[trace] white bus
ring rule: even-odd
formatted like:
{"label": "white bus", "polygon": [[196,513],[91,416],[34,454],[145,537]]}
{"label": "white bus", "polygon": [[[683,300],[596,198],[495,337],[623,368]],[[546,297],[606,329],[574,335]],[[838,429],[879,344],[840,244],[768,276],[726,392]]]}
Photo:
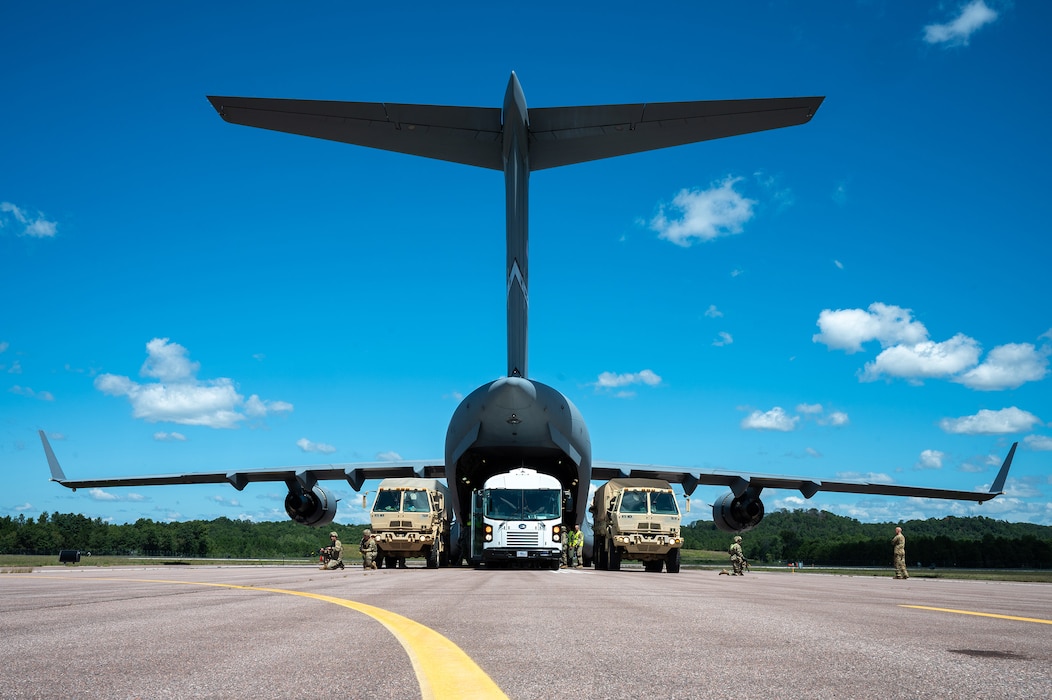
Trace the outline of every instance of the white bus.
{"label": "white bus", "polygon": [[559,569],[564,534],[563,515],[563,493],[560,482],[554,477],[526,468],[517,468],[509,472],[495,475],[486,480],[482,489],[473,491],[470,559],[473,564],[503,564],[543,567]]}

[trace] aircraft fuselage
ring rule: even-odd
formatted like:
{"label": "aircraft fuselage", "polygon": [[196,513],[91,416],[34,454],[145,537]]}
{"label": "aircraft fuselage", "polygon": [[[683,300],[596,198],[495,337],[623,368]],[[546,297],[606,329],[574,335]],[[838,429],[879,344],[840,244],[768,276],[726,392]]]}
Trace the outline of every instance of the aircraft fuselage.
{"label": "aircraft fuselage", "polygon": [[583,521],[588,497],[591,469],[591,443],[587,427],[578,409],[560,391],[539,382],[519,377],[503,377],[476,389],[464,399],[455,411],[449,425],[445,446],[445,461],[453,510],[462,524],[468,521],[471,491],[482,486],[488,477],[519,467],[527,467],[556,477],[571,495],[567,519],[579,524]]}

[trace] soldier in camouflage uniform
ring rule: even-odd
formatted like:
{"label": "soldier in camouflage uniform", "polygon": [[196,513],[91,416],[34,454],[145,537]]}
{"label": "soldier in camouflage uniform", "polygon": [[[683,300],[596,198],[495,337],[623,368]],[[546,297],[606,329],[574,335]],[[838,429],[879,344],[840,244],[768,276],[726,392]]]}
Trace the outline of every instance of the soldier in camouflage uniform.
{"label": "soldier in camouflage uniform", "polygon": [[909,577],[906,567],[905,560],[905,539],[902,533],[901,527],[896,527],[896,533],[892,540],[895,572],[894,579],[908,579]]}
{"label": "soldier in camouflage uniform", "polygon": [[326,557],[325,562],[320,568],[323,570],[343,569],[342,552],[343,547],[342,543],[338,538],[338,534],[334,531],[330,533],[331,545],[322,549],[321,553]]}
{"label": "soldier in camouflage uniform", "polygon": [[365,528],[360,545],[359,550],[362,555],[363,563],[363,569],[367,570],[372,569],[378,569],[375,561],[378,549],[375,538],[371,535],[371,530]]}
{"label": "soldier in camouflage uniform", "polygon": [[743,569],[745,560],[741,546],[742,536],[735,536],[733,544],[729,547],[730,558],[733,571],[732,575],[739,576],[744,576]]}

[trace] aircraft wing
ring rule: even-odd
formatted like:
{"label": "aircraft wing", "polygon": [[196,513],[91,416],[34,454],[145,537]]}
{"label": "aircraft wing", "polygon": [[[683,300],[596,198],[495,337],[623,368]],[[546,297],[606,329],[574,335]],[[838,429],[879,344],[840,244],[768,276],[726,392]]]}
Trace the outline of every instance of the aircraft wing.
{"label": "aircraft wing", "polygon": [[[807,123],[825,98],[803,97],[605,105],[528,109],[528,160],[530,171]],[[496,108],[211,96],[207,98],[226,122],[499,170],[504,169],[502,109]]]}
{"label": "aircraft wing", "polygon": [[51,480],[71,489],[168,485],[209,484],[226,483],[241,491],[248,483],[261,482],[297,482],[306,487],[312,487],[317,481],[336,480],[346,481],[355,491],[359,491],[365,479],[381,479],[393,477],[445,478],[445,468],[442,460],[374,462],[281,467],[264,469],[232,470],[139,476],[112,477],[78,480],[67,479],[43,431],[39,432],[52,475]]}
{"label": "aircraft wing", "polygon": [[738,497],[751,488],[755,492],[767,488],[797,490],[806,498],[810,498],[820,491],[830,492],[930,498],[971,501],[982,503],[1003,493],[1004,484],[1018,443],[1013,443],[989,491],[973,491],[907,486],[861,480],[822,480],[809,477],[795,477],[744,473],[716,470],[706,471],[654,465],[645,465],[614,462],[592,462],[592,480],[606,480],[614,478],[655,478],[682,485],[688,497],[700,485],[728,487]]}

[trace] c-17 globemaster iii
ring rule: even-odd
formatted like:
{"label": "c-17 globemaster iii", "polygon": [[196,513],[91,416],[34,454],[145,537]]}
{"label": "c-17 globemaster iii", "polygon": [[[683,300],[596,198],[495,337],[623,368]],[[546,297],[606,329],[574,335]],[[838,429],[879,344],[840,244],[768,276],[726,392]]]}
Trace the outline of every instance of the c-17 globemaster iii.
{"label": "c-17 globemaster iii", "polygon": [[[565,494],[560,521],[584,525],[590,482],[618,478],[662,479],[680,485],[689,497],[698,485],[718,485],[730,489],[713,504],[713,520],[720,529],[733,533],[754,527],[765,514],[760,494],[764,488],[797,490],[808,499],[820,491],[920,497],[984,502],[1001,494],[1016,447],[1012,446],[988,492],[904,486],[863,481],[836,481],[615,462],[593,462],[588,428],[576,406],[559,391],[528,377],[527,346],[528,286],[528,185],[532,171],[737,135],[804,124],[814,116],[824,97],[812,97],[528,108],[518,78],[512,72],[501,108],[230,97],[208,97],[220,116],[228,122],[504,171],[506,200],[507,374],[472,391],[454,411],[446,435],[444,460],[337,464],[259,469],[230,468],[212,472],[73,480],[66,478],[44,434],[40,434],[54,481],[71,488],[227,483],[240,490],[252,482],[284,482],[289,492],[284,504],[290,518],[305,525],[325,526],[336,516],[336,499],[319,481],[344,480],[357,492],[365,480],[398,477],[438,478],[447,480],[452,511],[461,527],[461,543],[453,542],[453,561],[460,560],[481,486],[491,477],[525,467],[558,479]],[[590,558],[591,541],[585,542],[586,558]]]}

